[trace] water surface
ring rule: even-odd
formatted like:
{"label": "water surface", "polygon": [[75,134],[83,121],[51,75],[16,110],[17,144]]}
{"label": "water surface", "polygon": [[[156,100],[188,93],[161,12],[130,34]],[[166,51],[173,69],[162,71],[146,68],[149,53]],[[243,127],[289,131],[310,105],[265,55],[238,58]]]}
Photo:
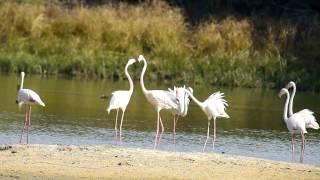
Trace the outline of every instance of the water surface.
{"label": "water surface", "polygon": [[[36,91],[46,103],[46,107],[32,106],[32,124],[30,133],[29,142],[35,144],[107,144],[118,145],[114,138],[114,127],[115,111],[109,114],[105,111],[108,101],[100,100],[98,95],[109,94],[114,90],[129,89],[127,80],[115,82],[111,81],[76,79],[69,79],[53,77],[26,76],[25,83],[25,88],[30,88]],[[230,119],[217,119],[217,140],[215,148],[215,153],[220,153],[240,155],[291,162],[290,136],[282,119],[282,115],[284,100],[277,97],[278,90],[249,89],[237,88],[226,88],[207,86],[191,85],[194,89],[194,94],[199,100],[203,100],[216,91],[224,92],[229,105],[227,112],[231,117]],[[176,144],[173,144],[172,134],[173,118],[168,112],[162,111],[165,130],[159,149],[169,151],[201,152],[207,129],[207,117],[193,101],[189,108],[188,116],[178,121],[177,129]],[[137,82],[134,92],[126,112],[123,127],[123,142],[121,146],[128,147],[153,148],[153,144],[156,127],[156,112],[146,100]],[[0,74],[0,144],[6,143],[11,144],[19,142],[19,134],[23,125],[24,109],[19,110],[15,103],[17,91],[16,87],[20,80],[18,75],[8,75]],[[320,131],[308,130],[305,154],[305,163],[310,164],[320,165]],[[308,108],[315,112],[318,119],[320,109],[319,105],[320,95],[297,91],[294,106],[295,111]],[[147,89],[161,89],[165,90],[171,86],[158,83],[146,83]],[[300,143],[300,136],[296,135],[296,145],[295,162],[299,161]],[[207,152],[212,153],[212,140],[207,146]]]}

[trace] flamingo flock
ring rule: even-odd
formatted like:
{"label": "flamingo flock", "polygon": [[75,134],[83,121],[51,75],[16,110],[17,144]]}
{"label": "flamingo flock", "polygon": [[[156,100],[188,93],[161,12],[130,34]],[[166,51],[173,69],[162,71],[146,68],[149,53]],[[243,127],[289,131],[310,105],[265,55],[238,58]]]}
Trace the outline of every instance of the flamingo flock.
{"label": "flamingo flock", "polygon": [[[216,118],[231,118],[226,112],[228,104],[223,93],[219,91],[212,94],[205,100],[201,102],[194,96],[192,88],[184,86],[180,87],[168,88],[168,90],[149,90],[145,87],[144,78],[147,68],[147,62],[143,55],[139,55],[138,62],[143,62],[143,68],[140,77],[140,85],[143,93],[148,102],[153,106],[157,115],[156,123],[157,121],[156,133],[154,143],[154,148],[158,148],[164,128],[160,112],[163,110],[169,111],[173,116],[173,143],[175,143],[176,127],[179,116],[185,117],[187,114],[189,104],[191,99],[198,105],[208,118],[208,122],[206,139],[202,150],[205,151],[207,143],[210,138],[210,127],[213,119],[213,140],[212,149],[214,149],[216,138]],[[279,98],[286,94],[286,99],[283,111],[283,119],[291,135],[292,141],[291,140],[292,158],[294,153],[294,134],[301,134],[301,143],[300,162],[303,162],[304,152],[306,143],[305,134],[307,133],[306,128],[319,129],[319,125],[316,120],[312,111],[308,109],[304,109],[293,114],[293,101],[296,91],[296,84],[292,81],[287,84],[287,86],[279,91]],[[134,59],[129,59],[125,67],[124,71],[129,83],[129,90],[120,90],[112,92],[110,102],[106,109],[109,115],[111,110],[116,110],[115,127],[115,136],[117,140],[121,142],[122,138],[122,128],[125,112],[134,90],[134,85],[131,77],[127,69],[137,61]],[[45,104],[37,93],[30,89],[23,89],[25,73],[21,71],[21,80],[16,101],[20,109],[24,104],[25,110],[25,117],[23,126],[20,137],[20,142],[21,144],[24,131],[27,130],[27,138],[26,143],[28,144],[29,129],[31,125],[31,105],[39,105],[45,107]],[[118,126],[118,114],[120,109],[122,112],[119,129]],[[110,97],[102,95],[101,99],[107,99]],[[290,97],[289,91],[292,87],[293,91]]]}

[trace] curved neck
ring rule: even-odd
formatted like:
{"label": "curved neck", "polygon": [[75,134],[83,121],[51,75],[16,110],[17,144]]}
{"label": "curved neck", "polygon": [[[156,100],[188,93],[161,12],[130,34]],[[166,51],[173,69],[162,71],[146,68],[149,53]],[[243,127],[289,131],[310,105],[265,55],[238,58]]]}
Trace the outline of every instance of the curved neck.
{"label": "curved neck", "polygon": [[24,80],[24,76],[25,75],[21,74],[21,81],[20,86],[20,90],[23,89]]}
{"label": "curved neck", "polygon": [[205,106],[203,104],[203,102],[201,102],[194,97],[193,94],[192,94],[187,90],[185,88],[185,91],[192,99],[195,103],[201,107]]}
{"label": "curved neck", "polygon": [[187,115],[188,107],[188,102],[187,104],[188,97],[186,93],[185,93],[184,97],[184,101],[183,114],[182,112],[183,116]]}
{"label": "curved neck", "polygon": [[289,116],[292,116],[293,114],[293,101],[296,91],[296,87],[294,83],[293,86],[293,91],[290,98],[289,109]]}
{"label": "curved neck", "polygon": [[287,115],[288,111],[288,105],[290,96],[288,92],[286,92],[286,97],[287,95],[286,100],[285,105],[284,105],[283,118],[285,122],[287,121],[288,117]]}
{"label": "curved neck", "polygon": [[129,92],[133,93],[131,92],[133,92],[133,88],[134,88],[133,82],[130,75],[129,76],[128,69],[129,65],[127,64],[125,68],[125,73],[129,81],[130,89],[129,87]]}
{"label": "curved neck", "polygon": [[144,64],[142,72],[140,78],[140,83],[143,93],[147,93],[148,90],[145,88],[144,81],[143,77],[144,77],[145,72],[147,68],[147,63],[145,59],[143,59]]}

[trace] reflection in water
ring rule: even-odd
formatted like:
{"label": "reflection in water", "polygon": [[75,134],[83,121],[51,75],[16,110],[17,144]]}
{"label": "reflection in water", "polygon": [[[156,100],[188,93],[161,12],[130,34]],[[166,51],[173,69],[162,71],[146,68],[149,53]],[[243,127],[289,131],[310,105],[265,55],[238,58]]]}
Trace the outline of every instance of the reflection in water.
{"label": "reflection in water", "polygon": [[[108,103],[99,99],[100,94],[110,94],[113,90],[128,89],[128,81],[118,82],[54,78],[29,77],[26,78],[25,87],[33,89],[39,93],[47,106],[43,108],[33,107],[32,124],[29,139],[31,143],[54,144],[106,144],[117,145],[114,139],[114,126],[115,112],[108,115],[105,109]],[[278,90],[246,89],[237,88],[233,89],[191,85],[194,89],[194,95],[202,101],[212,93],[219,90],[225,93],[229,106],[227,112],[231,119],[217,119],[217,141],[215,145],[215,153],[233,154],[286,161],[291,161],[290,142],[290,136],[282,119],[283,101],[277,97]],[[187,117],[179,119],[177,126],[176,144],[173,144],[172,132],[173,124],[173,116],[163,110],[162,117],[165,129],[160,146],[160,150],[201,152],[205,138],[207,125],[207,118],[195,103],[191,101]],[[142,94],[139,84],[137,82],[124,119],[123,130],[123,147],[153,148],[156,125],[156,115],[155,111]],[[23,110],[19,110],[15,103],[16,95],[16,86],[19,82],[19,75],[0,75],[1,86],[0,91],[0,143],[18,143],[20,133],[23,123]],[[320,165],[319,148],[320,131],[308,130],[305,154],[305,163]],[[320,99],[318,95],[298,91],[295,100],[295,111],[306,108],[316,111],[316,118],[320,112],[319,105]],[[169,86],[154,83],[149,85],[147,89],[162,89],[166,90]],[[299,157],[300,137],[297,136],[295,158],[298,163]],[[211,140],[208,145],[213,145]]]}

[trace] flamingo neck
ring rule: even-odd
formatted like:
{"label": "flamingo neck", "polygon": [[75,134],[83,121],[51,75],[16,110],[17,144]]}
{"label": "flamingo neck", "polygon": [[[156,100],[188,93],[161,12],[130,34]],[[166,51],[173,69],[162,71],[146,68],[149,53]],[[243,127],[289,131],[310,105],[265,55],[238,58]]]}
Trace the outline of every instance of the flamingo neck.
{"label": "flamingo neck", "polygon": [[293,91],[290,98],[289,109],[289,116],[292,116],[293,114],[293,101],[296,91],[296,87],[294,83],[293,86]]}
{"label": "flamingo neck", "polygon": [[193,94],[189,92],[189,91],[185,89],[185,91],[192,99],[196,104],[202,108],[204,107],[203,102],[201,102],[193,96]]}
{"label": "flamingo neck", "polygon": [[20,90],[23,89],[24,80],[24,76],[25,75],[21,74],[21,81],[20,86]]}
{"label": "flamingo neck", "polygon": [[148,90],[146,89],[144,83],[144,78],[143,80],[145,72],[147,68],[147,63],[145,59],[143,59],[144,64],[142,72],[140,78],[140,83],[143,93],[146,94]]}
{"label": "flamingo neck", "polygon": [[127,64],[125,68],[125,72],[127,79],[128,77],[129,83],[129,87],[130,85],[129,92],[132,93],[134,88],[134,87],[132,79],[129,73],[128,74],[128,69],[129,65]]}
{"label": "flamingo neck", "polygon": [[188,100],[188,96],[185,92],[184,99],[184,104],[182,116],[186,116],[187,114],[188,109],[188,105],[187,100]]}
{"label": "flamingo neck", "polygon": [[283,113],[283,118],[286,123],[288,119],[287,113],[288,115],[288,108],[289,100],[290,96],[288,92],[286,92],[286,100]]}

